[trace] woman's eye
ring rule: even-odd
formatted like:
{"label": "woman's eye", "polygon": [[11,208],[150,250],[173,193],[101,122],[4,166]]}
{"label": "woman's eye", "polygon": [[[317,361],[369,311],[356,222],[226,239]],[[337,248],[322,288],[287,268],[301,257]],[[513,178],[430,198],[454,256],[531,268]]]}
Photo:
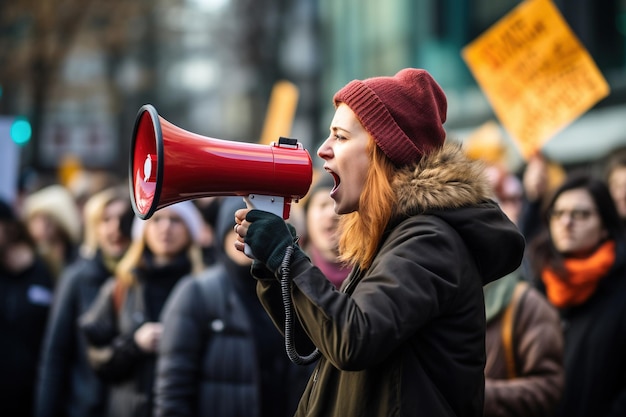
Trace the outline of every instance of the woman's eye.
{"label": "woman's eye", "polygon": [[337,134],[334,134],[334,138],[337,140],[345,140],[345,137],[341,135]]}

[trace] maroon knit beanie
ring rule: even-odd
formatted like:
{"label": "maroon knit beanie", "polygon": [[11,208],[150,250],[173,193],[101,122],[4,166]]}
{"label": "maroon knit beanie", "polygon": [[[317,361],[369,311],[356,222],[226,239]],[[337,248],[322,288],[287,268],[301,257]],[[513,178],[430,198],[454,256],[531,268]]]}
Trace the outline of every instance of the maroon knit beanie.
{"label": "maroon knit beanie", "polygon": [[423,155],[428,154],[443,145],[446,135],[443,125],[446,121],[447,101],[444,92],[428,72],[422,69],[407,68],[400,71],[393,77],[376,77],[363,80],[353,80],[335,94],[333,99],[336,107],[341,103],[347,104],[356,115],[366,130],[370,133],[377,144],[386,155],[398,166],[406,165],[420,160]]}

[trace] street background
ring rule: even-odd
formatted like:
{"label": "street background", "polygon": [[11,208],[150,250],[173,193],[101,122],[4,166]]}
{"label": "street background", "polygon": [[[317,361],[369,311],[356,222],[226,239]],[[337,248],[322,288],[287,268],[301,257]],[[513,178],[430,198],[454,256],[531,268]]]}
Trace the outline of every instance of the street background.
{"label": "street background", "polygon": [[[485,125],[511,148],[510,162],[515,172],[524,162],[461,54],[461,50],[523,2],[512,0],[326,0],[113,0],[102,2],[89,0],[0,0],[0,119],[25,118],[32,129],[21,144],[8,144],[5,128],[1,151],[3,172],[15,172],[16,181],[23,186],[32,177],[62,180],[74,170],[105,171],[121,177],[127,176],[130,139],[137,111],[145,103],[153,104],[165,119],[186,130],[211,137],[237,141],[259,142],[267,122],[273,88],[284,79],[297,89],[297,105],[292,115],[285,109],[291,137],[298,138],[313,155],[326,134],[332,111],[331,94],[353,78],[393,74],[405,66],[423,67],[434,75],[446,92],[449,102],[448,120],[445,125],[449,138],[464,141]],[[567,169],[586,164],[600,169],[606,157],[626,145],[626,0],[560,0],[553,2],[598,67],[611,92],[545,143],[540,151]]]}

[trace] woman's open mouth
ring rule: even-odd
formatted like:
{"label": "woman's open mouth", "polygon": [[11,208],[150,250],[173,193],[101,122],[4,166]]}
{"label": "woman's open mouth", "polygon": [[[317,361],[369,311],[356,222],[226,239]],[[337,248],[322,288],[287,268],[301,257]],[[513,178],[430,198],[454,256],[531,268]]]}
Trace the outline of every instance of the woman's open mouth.
{"label": "woman's open mouth", "polygon": [[326,170],[333,178],[334,182],[334,186],[330,193],[331,196],[335,193],[340,184],[341,181],[339,176],[331,170],[327,169]]}

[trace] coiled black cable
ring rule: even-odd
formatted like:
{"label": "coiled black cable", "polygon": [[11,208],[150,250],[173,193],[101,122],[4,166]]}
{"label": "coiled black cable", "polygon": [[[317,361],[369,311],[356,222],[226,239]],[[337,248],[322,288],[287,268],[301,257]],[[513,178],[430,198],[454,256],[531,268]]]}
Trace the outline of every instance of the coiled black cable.
{"label": "coiled black cable", "polygon": [[287,356],[295,364],[304,366],[312,363],[320,358],[321,352],[317,348],[310,354],[304,357],[299,355],[294,345],[293,338],[293,309],[290,291],[290,266],[291,260],[294,250],[294,246],[288,246],[286,250],[281,266],[281,290],[285,313],[285,344]]}

